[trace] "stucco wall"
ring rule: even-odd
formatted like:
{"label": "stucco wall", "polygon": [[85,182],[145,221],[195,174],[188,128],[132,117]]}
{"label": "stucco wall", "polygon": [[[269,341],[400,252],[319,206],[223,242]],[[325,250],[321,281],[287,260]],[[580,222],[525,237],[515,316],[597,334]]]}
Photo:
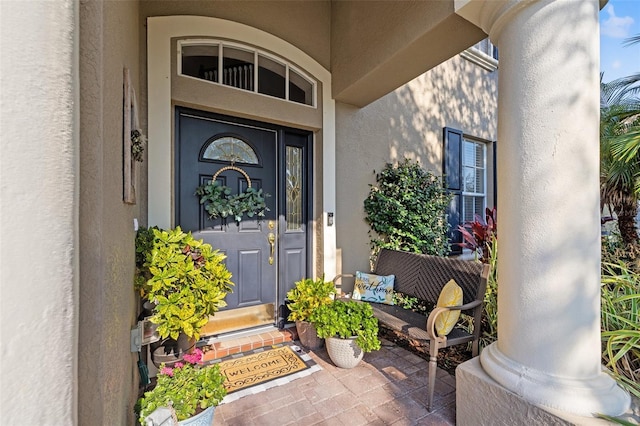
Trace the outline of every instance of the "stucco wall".
{"label": "stucco wall", "polygon": [[[139,32],[145,29],[139,25],[137,1],[83,1],[80,5],[80,106],[81,113],[80,182],[80,328],[78,378],[79,396],[78,418],[80,424],[133,424],[133,404],[137,396],[136,355],[130,352],[129,331],[135,323],[136,305],[133,288],[135,232],[132,219],[146,216],[140,205],[123,204],[123,133],[123,67],[129,67],[133,86],[139,94],[140,54],[138,44]],[[138,181],[138,200],[146,199]],[[144,164],[138,166],[138,176],[145,173]]]}
{"label": "stucco wall", "polygon": [[441,63],[486,37],[479,28],[454,13],[454,0],[426,1],[347,1],[332,2],[331,38],[331,68],[333,75],[333,94],[336,100],[358,106],[364,106]]}
{"label": "stucco wall", "polygon": [[290,43],[304,51],[328,70],[330,63],[330,36],[331,2],[327,0],[279,1],[205,1],[149,0],[141,2],[141,12],[144,17],[153,16],[184,15],[210,16],[242,23],[270,33]]}
{"label": "stucco wall", "polygon": [[0,138],[0,373],[0,425],[74,424],[76,420],[76,379],[78,306],[77,291],[77,175],[78,134],[77,129],[77,48],[75,3],[69,0],[53,3],[46,1],[2,1],[0,7]]}
{"label": "stucco wall", "polygon": [[[375,184],[375,171],[380,171],[387,162],[396,162],[406,157],[418,161],[427,169],[440,176],[442,171],[442,144],[443,126],[454,127],[476,137],[491,141],[497,139],[497,72],[489,72],[460,57],[456,56],[375,102],[361,109],[341,103],[336,106],[336,193],[338,209],[336,213],[337,245],[340,255],[338,263],[344,273],[359,270],[368,270],[369,248],[368,226],[364,220],[363,202],[369,191],[369,184]],[[491,183],[492,169],[487,171],[487,180]],[[488,149],[488,163],[492,157]]]}

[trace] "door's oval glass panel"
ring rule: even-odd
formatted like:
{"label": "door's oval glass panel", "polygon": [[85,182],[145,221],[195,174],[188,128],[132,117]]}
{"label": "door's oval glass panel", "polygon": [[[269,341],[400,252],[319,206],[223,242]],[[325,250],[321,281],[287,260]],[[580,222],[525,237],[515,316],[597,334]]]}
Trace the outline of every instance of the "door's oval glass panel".
{"label": "door's oval glass panel", "polygon": [[209,44],[205,45],[181,45],[181,74],[214,82],[219,82],[218,69],[219,44]]}
{"label": "door's oval glass panel", "polygon": [[260,55],[258,57],[258,92],[264,94],[283,99],[285,99],[286,67],[282,64],[264,56]]}
{"label": "door's oval glass panel", "polygon": [[258,156],[250,145],[243,140],[230,136],[224,136],[212,140],[206,147],[202,155],[202,159],[225,161],[234,163],[259,164]]}
{"label": "door's oval glass panel", "polygon": [[295,71],[290,69],[289,72],[289,100],[295,102],[308,105],[313,105],[313,83]]}
{"label": "door's oval glass panel", "polygon": [[254,52],[233,47],[223,46],[223,76],[222,80],[223,84],[245,90],[254,91]]}
{"label": "door's oval glass panel", "polygon": [[302,149],[298,147],[286,146],[286,218],[287,224],[286,226],[288,231],[296,230],[300,230],[302,226],[303,199],[302,195],[303,175],[302,171],[303,167]]}

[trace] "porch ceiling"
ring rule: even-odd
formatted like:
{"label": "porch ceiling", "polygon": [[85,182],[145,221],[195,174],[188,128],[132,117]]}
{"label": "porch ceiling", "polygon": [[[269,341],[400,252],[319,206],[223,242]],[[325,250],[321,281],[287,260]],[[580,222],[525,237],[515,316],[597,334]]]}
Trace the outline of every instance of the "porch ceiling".
{"label": "porch ceiling", "polygon": [[483,31],[468,21],[455,14],[454,0],[437,1],[354,1],[333,0],[331,10],[331,52],[332,94],[336,100],[361,107],[367,105],[455,55],[486,37]]}

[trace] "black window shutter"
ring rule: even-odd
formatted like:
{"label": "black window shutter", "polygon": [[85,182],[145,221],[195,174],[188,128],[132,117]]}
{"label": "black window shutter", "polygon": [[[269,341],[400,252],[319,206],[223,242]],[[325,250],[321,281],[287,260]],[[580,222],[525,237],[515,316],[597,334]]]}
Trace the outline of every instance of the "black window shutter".
{"label": "black window shutter", "polygon": [[497,141],[493,141],[492,145],[493,155],[492,159],[493,163],[493,205],[497,207]]}
{"label": "black window shutter", "polygon": [[462,224],[461,218],[462,196],[462,143],[463,135],[462,131],[453,128],[445,127],[443,130],[443,169],[444,181],[447,189],[453,196],[447,212],[448,220],[450,227],[448,235],[451,255],[462,253],[462,247],[458,244],[462,242],[462,235],[458,230],[458,226]]}

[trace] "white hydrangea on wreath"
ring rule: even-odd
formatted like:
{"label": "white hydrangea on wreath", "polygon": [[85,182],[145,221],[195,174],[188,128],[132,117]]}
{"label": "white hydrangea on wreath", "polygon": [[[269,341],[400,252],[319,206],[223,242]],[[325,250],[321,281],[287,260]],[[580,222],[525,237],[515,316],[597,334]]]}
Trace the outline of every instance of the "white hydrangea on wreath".
{"label": "white hydrangea on wreath", "polygon": [[[231,216],[236,222],[240,222],[244,214],[250,217],[264,217],[266,211],[270,211],[266,205],[266,198],[271,195],[264,193],[262,189],[257,190],[251,186],[251,180],[246,172],[238,167],[231,165],[222,168],[216,172],[209,183],[197,187],[195,194],[199,196],[200,200],[211,219],[224,218]],[[220,184],[216,181],[219,174],[228,170],[233,170],[237,171],[243,175],[247,182],[247,188],[243,192],[236,194],[232,194],[231,188]]]}

